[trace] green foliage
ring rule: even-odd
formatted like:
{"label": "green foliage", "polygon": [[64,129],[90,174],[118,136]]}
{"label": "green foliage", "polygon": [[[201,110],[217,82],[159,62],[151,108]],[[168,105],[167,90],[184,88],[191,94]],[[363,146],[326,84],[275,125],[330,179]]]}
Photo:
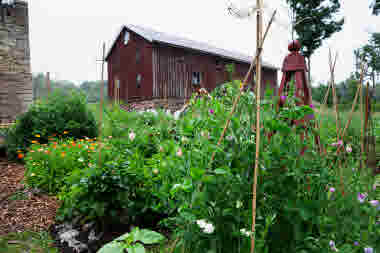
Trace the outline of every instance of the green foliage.
{"label": "green foliage", "polygon": [[[101,161],[91,160],[91,165],[76,169],[66,176],[59,195],[62,205],[59,214],[61,218],[71,218],[78,215],[86,219],[94,219],[106,222],[111,218],[120,222],[127,216],[127,222],[140,225],[139,221],[145,220],[150,212],[158,214],[156,221],[170,229],[176,242],[175,252],[247,252],[250,248],[253,170],[255,164],[256,132],[261,130],[260,155],[257,194],[256,252],[331,252],[329,243],[332,239],[341,252],[363,251],[364,246],[379,246],[380,231],[375,225],[378,214],[368,201],[374,199],[373,180],[365,170],[352,172],[352,168],[358,168],[360,149],[357,128],[350,129],[340,156],[335,155],[339,144],[330,145],[337,141],[334,122],[323,122],[324,128],[320,132],[313,127],[316,116],[310,106],[298,106],[293,98],[294,89],[290,90],[283,107],[276,111],[277,98],[262,100],[262,128],[256,131],[256,101],[253,92],[244,92],[221,145],[216,145],[229,115],[234,99],[240,90],[240,81],[234,81],[218,88],[211,94],[212,98],[191,99],[189,107],[180,115],[171,116],[163,112],[128,113],[115,107],[106,111],[108,125],[104,132],[113,137],[108,140],[110,146]],[[314,138],[320,136],[321,143],[326,149],[326,154],[318,154]],[[308,117],[311,121],[304,129],[293,122]],[[367,192],[367,200],[361,204],[358,200],[357,194]],[[107,249],[116,251],[121,249],[115,243]],[[215,151],[215,160],[210,164],[210,158]],[[346,151],[347,145],[352,146],[352,151]],[[354,248],[355,240],[361,244]],[[302,141],[301,132],[306,134]],[[333,192],[328,188],[337,188]]]}
{"label": "green foliage", "polygon": [[[72,139],[66,139],[62,141],[51,139],[50,143],[46,145],[35,144],[31,146],[25,158],[26,164],[25,163],[26,170],[25,174],[26,182],[29,186],[39,188],[49,193],[58,193],[61,188],[66,184],[66,177],[72,174],[76,170],[82,171],[83,169],[87,167],[97,159],[95,155],[99,144],[89,139],[75,141]],[[107,154],[107,149],[104,153]]]}
{"label": "green foliage", "polygon": [[340,2],[337,0],[315,0],[311,1],[307,0],[286,0],[295,15],[294,28],[297,33],[299,41],[303,47],[302,50],[303,54],[306,58],[310,58],[314,51],[322,45],[322,41],[328,38],[333,34],[340,31],[344,23],[344,19],[336,20],[334,15],[340,10]]}
{"label": "green foliage", "polygon": [[370,6],[372,9],[372,14],[375,15],[379,15],[380,11],[380,0],[372,0],[371,6]]}
{"label": "green foliage", "polygon": [[33,252],[42,252],[57,253],[59,252],[57,248],[53,248],[52,245],[54,241],[50,238],[49,233],[45,231],[39,232],[24,231],[19,233],[12,233],[0,236],[0,252],[14,253]]}
{"label": "green foliage", "polygon": [[10,130],[6,142],[8,157],[11,159],[17,159],[17,152],[25,153],[28,147],[33,143],[37,142],[42,144],[48,142],[49,137],[54,136],[81,138],[85,136],[92,138],[98,135],[98,129],[93,113],[88,110],[86,102],[82,95],[77,92],[72,92],[70,96],[64,96],[61,92],[57,91],[50,96],[48,100],[37,101],[32,105],[27,112],[18,117],[15,125]]}
{"label": "green foliage", "polygon": [[97,253],[123,253],[126,248],[128,253],[145,253],[146,251],[143,245],[148,245],[160,243],[164,241],[165,237],[158,233],[150,230],[144,229],[140,230],[137,226],[129,233],[127,233],[117,238],[111,242],[103,246]]}
{"label": "green foliage", "polygon": [[[69,96],[72,91],[80,91],[84,93],[88,102],[93,103],[100,101],[100,93],[101,81],[85,81],[80,84],[79,87],[70,81],[60,80],[55,80],[50,80],[51,90],[53,91],[57,90],[61,90],[63,94]],[[44,99],[48,96],[47,79],[43,73],[41,73],[32,76],[32,84],[34,97],[34,101]],[[107,98],[107,82],[104,82],[104,97]]]}

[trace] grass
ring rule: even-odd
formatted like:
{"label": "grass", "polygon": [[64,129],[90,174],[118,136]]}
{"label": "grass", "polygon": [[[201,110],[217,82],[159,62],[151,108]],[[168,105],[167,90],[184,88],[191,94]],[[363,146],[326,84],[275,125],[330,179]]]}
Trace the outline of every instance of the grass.
{"label": "grass", "polygon": [[58,249],[53,247],[53,241],[50,237],[48,232],[44,231],[45,232],[36,232],[26,231],[21,233],[11,233],[4,236],[0,236],[0,252],[13,253],[22,253],[26,252],[31,253],[58,253],[59,251]]}

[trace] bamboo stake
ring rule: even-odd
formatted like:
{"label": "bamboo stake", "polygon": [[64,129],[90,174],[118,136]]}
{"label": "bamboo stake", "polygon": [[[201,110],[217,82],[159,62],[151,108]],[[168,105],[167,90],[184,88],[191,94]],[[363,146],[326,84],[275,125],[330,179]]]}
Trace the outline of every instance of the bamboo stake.
{"label": "bamboo stake", "polygon": [[51,93],[51,89],[50,76],[50,72],[47,72],[46,75],[46,84],[48,92],[48,97],[49,97]]}
{"label": "bamboo stake", "polygon": [[363,106],[363,88],[361,88],[360,93],[360,109],[361,127],[361,160],[360,167],[363,168],[364,152],[364,122],[363,111],[364,113]]}
{"label": "bamboo stake", "polygon": [[[351,122],[354,110],[356,106],[358,97],[360,92],[362,88],[362,83],[363,83],[365,67],[363,63],[361,69],[361,74],[358,88],[357,89],[351,111],[347,122],[344,129],[341,129],[340,140],[343,140],[344,137],[347,129]],[[343,145],[339,146],[336,152],[338,155],[342,146]]]}
{"label": "bamboo stake", "polygon": [[331,80],[330,79],[332,90],[333,98],[333,102],[335,110],[336,123],[336,127],[337,139],[339,142],[340,123],[339,125],[339,115],[337,103],[338,103],[336,94],[335,83],[334,73],[335,71],[335,66],[337,58],[337,54],[335,55],[334,64],[332,61],[331,49],[329,49],[329,64],[330,68]]}
{"label": "bamboo stake", "polygon": [[[265,32],[258,50],[256,53],[255,57],[253,58],[249,69],[245,76],[244,81],[243,79],[242,87],[238,95],[235,99],[232,108],[225,125],[221,135],[217,143],[217,147],[219,147],[225,135],[231,121],[233,115],[235,111],[244,89],[248,81],[250,74],[252,71],[254,66],[257,65],[258,60],[261,55],[262,48],[269,30],[273,21],[277,11],[275,10],[273,13]],[[209,165],[210,167],[215,158],[216,152],[216,151],[214,151],[211,158]]]}
{"label": "bamboo stake", "polygon": [[[255,158],[254,177],[254,181],[252,191],[252,223],[251,232],[252,230],[251,239],[251,253],[255,253],[255,237],[256,211],[257,187],[258,170],[260,149],[260,114],[261,84],[261,60],[260,55],[257,59],[256,69],[257,89],[256,96],[257,100],[256,125],[256,151]],[[257,5],[258,9],[257,14],[257,51],[262,51],[261,45],[262,35],[262,21],[263,23],[262,14],[262,0],[257,0]]]}
{"label": "bamboo stake", "polygon": [[[102,134],[103,118],[103,106],[104,100],[103,102],[104,96],[104,71],[105,53],[105,43],[103,43],[102,56],[102,61],[101,78],[100,97],[100,102],[99,121],[99,136],[100,138]],[[99,144],[99,165],[101,162],[101,156],[102,146],[103,145]]]}

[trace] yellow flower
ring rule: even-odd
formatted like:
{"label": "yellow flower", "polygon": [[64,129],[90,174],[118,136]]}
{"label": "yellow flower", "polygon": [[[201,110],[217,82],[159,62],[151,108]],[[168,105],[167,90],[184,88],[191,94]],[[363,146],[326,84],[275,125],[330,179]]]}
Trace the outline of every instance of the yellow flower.
{"label": "yellow flower", "polygon": [[38,134],[36,134],[35,137],[39,138],[42,137]]}
{"label": "yellow flower", "polygon": [[35,144],[37,143],[39,143],[35,140],[30,141]]}
{"label": "yellow flower", "polygon": [[64,131],[63,134],[68,134],[68,131]]}
{"label": "yellow flower", "polygon": [[34,177],[35,175],[35,173],[31,173],[31,175],[29,176]]}

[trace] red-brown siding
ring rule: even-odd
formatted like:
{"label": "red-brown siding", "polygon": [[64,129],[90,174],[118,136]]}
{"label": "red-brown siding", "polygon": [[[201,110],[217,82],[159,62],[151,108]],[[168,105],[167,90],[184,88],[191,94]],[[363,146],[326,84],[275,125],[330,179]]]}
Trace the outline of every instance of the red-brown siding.
{"label": "red-brown siding", "polygon": [[[116,79],[120,79],[120,100],[127,102],[129,99],[138,98],[168,98],[172,97],[181,98],[187,98],[191,96],[193,90],[192,77],[192,72],[202,72],[202,78],[201,86],[210,91],[219,85],[228,81],[229,77],[225,67],[228,63],[233,63],[235,67],[234,79],[243,79],[249,68],[249,64],[230,60],[217,56],[196,51],[189,49],[175,47],[165,44],[151,43],[130,30],[130,40],[125,46],[123,40],[126,29],[124,29],[119,36],[110,55],[107,57],[108,67],[108,79],[109,81],[108,92],[110,99],[115,99],[115,83]],[[277,87],[277,70],[267,68],[263,66],[263,73],[262,84],[264,88],[269,83],[271,87]],[[141,87],[137,89],[137,77],[138,73],[142,75]],[[136,64],[136,52],[138,49],[140,53],[140,61]],[[253,75],[251,73],[249,81],[251,84]]]}
{"label": "red-brown siding", "polygon": [[[115,99],[115,83],[116,79],[120,79],[120,100],[126,101],[130,98],[139,97],[152,97],[152,85],[153,81],[152,72],[152,44],[150,43],[140,36],[130,31],[130,38],[128,44],[125,46],[123,40],[126,29],[124,29],[118,38],[111,54],[108,58],[108,69],[109,83],[108,90],[110,98]],[[137,88],[137,75],[140,74],[142,78],[140,88]],[[137,49],[141,55],[138,63],[136,60]]]}

